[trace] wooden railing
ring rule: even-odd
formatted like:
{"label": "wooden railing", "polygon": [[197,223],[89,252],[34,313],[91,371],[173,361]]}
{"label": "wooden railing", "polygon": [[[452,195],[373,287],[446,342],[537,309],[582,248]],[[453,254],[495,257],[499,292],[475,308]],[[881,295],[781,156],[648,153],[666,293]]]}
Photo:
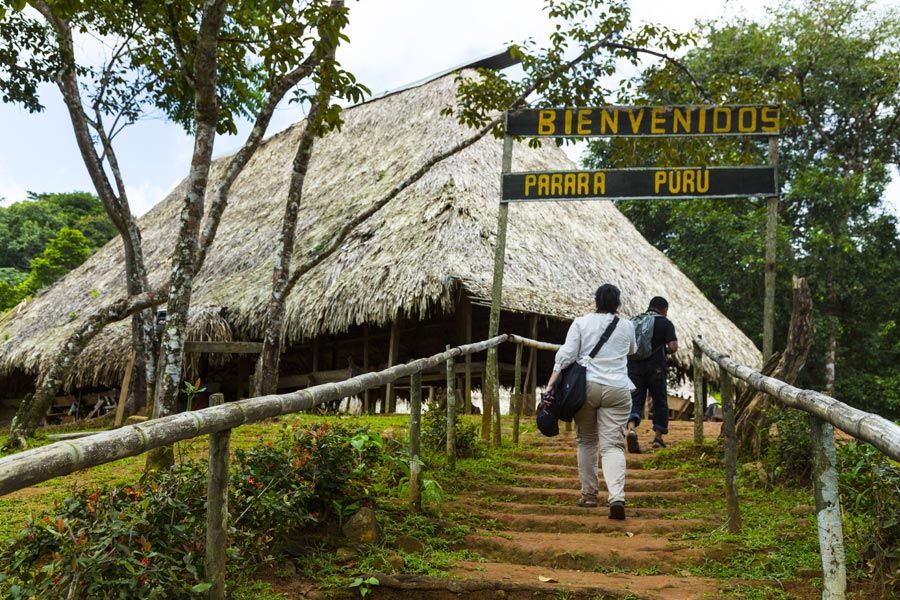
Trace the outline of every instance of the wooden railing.
{"label": "wooden railing", "polygon": [[[319,385],[286,394],[258,397],[177,414],[79,438],[67,440],[0,458],[0,496],[76,471],[101,465],[196,437],[209,434],[210,440],[206,558],[206,572],[211,585],[208,596],[212,600],[225,598],[224,587],[226,546],[228,466],[230,461],[230,430],[240,426],[287,414],[303,412],[321,404],[359,395],[366,390],[380,387],[405,377],[410,377],[410,505],[413,512],[421,509],[419,440],[421,409],[421,373],[446,363],[448,384],[448,423],[455,423],[455,400],[453,396],[454,358],[493,349],[511,338],[507,335],[501,335],[484,341],[448,349],[443,353],[394,366],[379,372],[363,374],[341,382]],[[451,464],[455,463],[455,443],[448,440]]]}
{"label": "wooden railing", "polygon": [[856,409],[818,392],[800,389],[739,364],[712,348],[700,338],[694,338],[694,351],[695,443],[700,444],[703,440],[702,417],[704,413],[705,385],[701,363],[704,354],[719,366],[719,383],[722,404],[726,470],[726,491],[728,502],[728,524],[730,533],[739,533],[741,526],[737,489],[737,469],[734,389],[732,377],[742,380],[755,390],[766,393],[787,406],[809,413],[813,456],[813,469],[818,529],[823,571],[823,600],[843,600],[846,596],[846,571],[838,483],[834,426],[858,440],[871,444],[893,460],[900,461],[900,426],[877,415]]}
{"label": "wooden railing", "polygon": [[[351,397],[409,376],[410,380],[410,509],[421,510],[419,439],[421,412],[421,372],[447,364],[447,454],[451,468],[455,463],[455,358],[481,352],[507,342],[516,343],[515,380],[511,404],[513,416],[512,441],[517,444],[522,406],[522,352],[524,347],[554,352],[561,346],[506,333],[481,342],[450,348],[442,353],[376,372],[363,374],[341,382],[319,385],[289,393],[253,398],[161,418],[56,443],[0,458],[0,496],[82,469],[94,467],[203,435],[210,435],[208,527],[206,545],[206,571],[212,585],[209,599],[224,598],[228,468],[230,457],[230,431],[236,427],[287,414],[303,412],[321,404]],[[846,583],[837,481],[836,455],[832,425],[874,446],[895,460],[900,460],[900,427],[884,418],[849,407],[832,398],[809,390],[800,390],[738,364],[698,339],[694,339],[695,443],[702,444],[706,386],[701,365],[703,353],[719,365],[725,447],[729,530],[736,533],[741,529],[737,493],[737,467],[732,376],[739,378],[755,389],[769,394],[787,405],[810,413],[815,448],[814,465],[817,513],[824,574],[823,598],[844,599]],[[494,441],[499,441],[499,419],[495,419]],[[499,416],[499,405],[493,407]]]}

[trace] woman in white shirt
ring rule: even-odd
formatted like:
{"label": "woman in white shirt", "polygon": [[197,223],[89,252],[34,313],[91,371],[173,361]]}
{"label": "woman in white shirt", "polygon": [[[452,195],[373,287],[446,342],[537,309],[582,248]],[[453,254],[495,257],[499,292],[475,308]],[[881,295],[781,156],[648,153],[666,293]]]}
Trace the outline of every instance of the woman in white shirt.
{"label": "woman in white shirt", "polygon": [[[624,491],[626,466],[624,434],[631,408],[631,390],[635,388],[627,374],[627,356],[636,351],[635,331],[629,319],[618,319],[615,314],[620,305],[620,290],[612,284],[603,284],[596,290],[595,297],[596,311],[575,319],[569,329],[565,342],[556,355],[554,368],[546,389],[551,390],[561,370],[576,361],[586,367],[586,395],[584,403],[574,418],[577,446],[577,458],[581,491],[581,497],[577,504],[583,507],[597,507],[599,486],[598,473],[598,445],[602,460],[602,469],[608,492],[609,519],[625,519],[625,495]],[[592,359],[589,354],[615,318],[616,323],[607,341]]]}

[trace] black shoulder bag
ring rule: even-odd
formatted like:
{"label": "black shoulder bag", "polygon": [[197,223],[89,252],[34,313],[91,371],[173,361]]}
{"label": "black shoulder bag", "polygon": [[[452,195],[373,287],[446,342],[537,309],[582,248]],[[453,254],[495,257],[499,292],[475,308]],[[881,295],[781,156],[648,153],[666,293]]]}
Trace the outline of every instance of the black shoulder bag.
{"label": "black shoulder bag", "polygon": [[[580,364],[577,360],[562,370],[555,382],[551,393],[543,395],[536,415],[538,428],[545,436],[552,437],[559,434],[557,419],[570,423],[574,416],[584,403],[586,391],[586,367]],[[592,359],[610,337],[618,321],[618,316],[614,317],[589,355]]]}

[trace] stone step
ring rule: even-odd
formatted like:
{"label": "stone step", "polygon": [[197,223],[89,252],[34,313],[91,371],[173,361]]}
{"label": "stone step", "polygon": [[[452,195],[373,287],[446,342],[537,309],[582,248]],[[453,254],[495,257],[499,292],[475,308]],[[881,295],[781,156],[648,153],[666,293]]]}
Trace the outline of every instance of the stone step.
{"label": "stone step", "polygon": [[[510,502],[499,503],[493,500],[460,496],[453,502],[454,506],[474,516],[499,512],[494,510],[498,505],[502,506],[502,512],[508,515],[521,515],[546,514],[550,506],[544,503],[539,504]],[[671,507],[648,507],[634,508],[637,517],[651,519],[668,519],[680,515],[684,510],[678,506]],[[587,509],[577,506],[573,503],[552,505],[552,515],[584,515]]]}
{"label": "stone step", "polygon": [[[644,479],[640,477],[640,472],[630,473],[626,473],[626,482],[625,486],[626,492],[649,491],[677,491],[683,489],[685,482],[679,479],[658,478]],[[520,476],[516,478],[519,485],[523,487],[532,487],[554,489],[569,489],[580,490],[580,482],[576,475],[566,477],[530,476]],[[602,491],[606,490],[605,483],[601,472],[599,476],[599,483]],[[711,481],[707,482],[711,485],[716,482]]]}
{"label": "stone step", "polygon": [[634,570],[653,568],[657,573],[671,573],[703,560],[708,549],[693,547],[685,542],[678,541],[677,536],[669,537],[659,534],[635,534],[629,529],[633,526],[628,519],[621,521],[609,521],[610,530],[602,535],[592,532],[574,533],[522,532],[490,532],[469,534],[466,539],[465,548],[476,551],[491,561],[598,572],[606,572],[617,569]]}
{"label": "stone step", "polygon": [[[524,502],[528,503],[574,505],[580,495],[577,488],[569,489],[539,488],[508,486],[487,486],[471,493],[470,497],[481,498],[489,498],[500,504],[507,502]],[[626,502],[636,506],[665,507],[676,506],[701,499],[702,495],[698,492],[668,491],[643,491],[629,490],[626,485]],[[600,493],[600,503],[605,502],[604,492]]]}
{"label": "stone step", "polygon": [[[538,514],[489,512],[472,515],[482,522],[490,523],[503,531],[557,533],[602,533],[621,532],[622,528],[618,522],[607,518],[607,509],[604,505],[592,509],[578,508],[583,513],[579,515],[565,514]],[[703,519],[689,519],[653,518],[643,512],[648,509],[626,507],[626,531],[635,534],[663,534],[684,533],[710,527],[711,521]]]}

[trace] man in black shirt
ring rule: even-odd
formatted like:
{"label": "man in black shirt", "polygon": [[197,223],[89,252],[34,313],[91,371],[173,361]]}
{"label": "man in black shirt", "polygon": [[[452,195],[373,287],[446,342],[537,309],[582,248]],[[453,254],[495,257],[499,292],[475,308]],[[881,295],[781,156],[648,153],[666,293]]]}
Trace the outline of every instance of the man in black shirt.
{"label": "man in black shirt", "polygon": [[628,430],[626,438],[628,451],[632,453],[641,453],[635,428],[641,423],[648,390],[652,398],[654,439],[652,448],[665,448],[663,436],[668,433],[668,417],[666,355],[677,352],[678,344],[674,324],[667,319],[668,303],[664,297],[656,296],[650,300],[648,312],[655,313],[651,346],[653,350],[649,357],[642,360],[628,359],[628,375],[636,389],[632,391],[632,408],[627,426]]}

